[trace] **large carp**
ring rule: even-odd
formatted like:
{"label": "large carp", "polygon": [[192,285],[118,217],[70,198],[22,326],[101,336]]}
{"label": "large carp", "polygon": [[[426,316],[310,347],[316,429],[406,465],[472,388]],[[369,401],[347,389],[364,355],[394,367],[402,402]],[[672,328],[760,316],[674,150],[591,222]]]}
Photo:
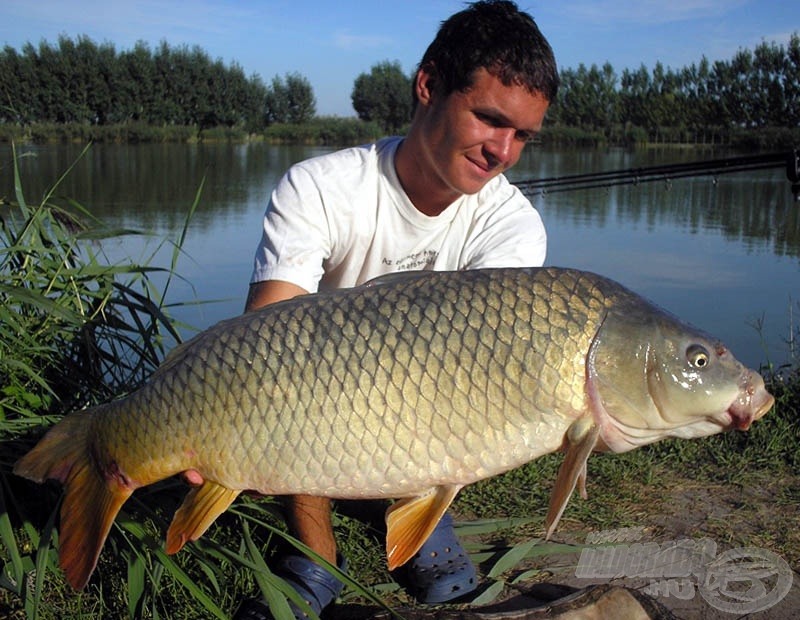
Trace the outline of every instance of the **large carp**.
{"label": "large carp", "polygon": [[197,539],[244,489],[267,494],[302,494],[341,498],[399,498],[387,511],[387,553],[390,569],[403,564],[419,549],[460,488],[558,450],[565,450],[545,524],[550,536],[576,484],[585,495],[586,460],[592,451],[623,452],[665,437],[700,437],[731,428],[746,429],[769,410],[774,401],[759,374],[742,366],[720,342],[681,322],[615,282],[590,273],[556,268],[398,273],[354,289],[298,297],[217,324],[174,350],[145,386],[123,399],[66,416],[15,466],[14,472],[36,481],[55,478],[66,486],[60,521],[60,563],[73,587],[82,588],[90,577],[116,513],[135,489],[181,472],[204,483],[191,488],[167,531],[166,550],[174,554],[188,541]]}

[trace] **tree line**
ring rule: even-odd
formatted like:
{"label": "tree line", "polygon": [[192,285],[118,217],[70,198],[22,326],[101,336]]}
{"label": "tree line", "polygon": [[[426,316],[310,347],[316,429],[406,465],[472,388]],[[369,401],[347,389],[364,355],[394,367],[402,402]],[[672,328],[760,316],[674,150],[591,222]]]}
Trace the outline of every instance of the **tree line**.
{"label": "tree line", "polygon": [[610,64],[586,66],[561,71],[562,86],[557,101],[548,117],[555,124],[598,132],[610,139],[621,139],[624,132],[638,131],[649,141],[704,142],[722,139],[733,131],[800,127],[800,36],[796,33],[791,36],[787,46],[762,41],[754,50],[740,49],[730,61],[710,61],[704,57],[698,62],[677,70],[666,68],[659,61],[651,72],[643,65],[634,70],[625,69],[619,77]]}
{"label": "tree line", "polygon": [[[102,125],[138,123],[154,126],[193,126],[200,129],[235,127],[251,134],[281,124],[301,125],[316,120],[316,102],[310,82],[299,73],[289,73],[266,84],[257,74],[247,77],[240,66],[212,59],[200,47],[171,47],[164,41],[153,51],[142,41],[129,50],[118,52],[111,43],[97,44],[83,35],[74,40],[62,35],[55,44],[24,45],[20,52],[6,45],[0,54],[0,124],[24,126],[39,123]],[[570,129],[597,142],[727,142],[733,132],[789,127],[788,140],[796,140],[800,121],[800,36],[795,32],[786,46],[764,41],[753,50],[740,49],[729,62],[702,60],[682,69],[665,68],[660,62],[653,68],[624,69],[619,76],[610,63],[561,69],[562,87],[548,115],[547,129],[568,139]],[[359,119],[377,124],[385,133],[398,133],[411,120],[411,76],[404,73],[399,62],[382,61],[356,78],[350,97]]]}
{"label": "tree line", "polygon": [[241,126],[250,131],[257,131],[274,122],[307,122],[316,115],[316,103],[311,86],[305,78],[295,73],[275,78],[267,86],[258,75],[247,76],[237,63],[226,65],[220,60],[215,61],[199,47],[172,47],[163,41],[154,51],[142,41],[129,50],[118,52],[111,43],[97,44],[83,35],[74,40],[62,35],[55,46],[43,41],[37,46],[28,43],[19,51],[6,45],[0,54],[0,123],[69,123],[95,125],[141,123],[158,126],[163,125],[196,126],[200,128]]}
{"label": "tree line", "polygon": [[[651,72],[642,64],[637,70],[625,69],[620,76],[609,63],[560,70],[561,84],[557,99],[549,109],[546,129],[564,142],[570,139],[568,129],[578,130],[575,140],[620,143],[645,142],[728,143],[734,134],[779,129],[787,130],[771,137],[774,142],[785,141],[781,146],[796,146],[800,139],[800,38],[796,32],[791,36],[787,46],[764,42],[752,50],[740,49],[730,61],[710,61],[704,57],[698,62],[677,70],[666,68],[658,61]],[[380,121],[384,126],[397,127],[401,118],[410,118],[411,108],[410,94],[411,77],[404,76],[399,63],[382,62],[357,78],[352,97],[354,107],[360,118]]]}

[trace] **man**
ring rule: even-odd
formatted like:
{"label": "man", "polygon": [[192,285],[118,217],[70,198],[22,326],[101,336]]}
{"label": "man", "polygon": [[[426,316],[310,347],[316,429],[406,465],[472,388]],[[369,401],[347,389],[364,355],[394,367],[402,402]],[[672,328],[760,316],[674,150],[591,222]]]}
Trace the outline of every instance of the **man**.
{"label": "man", "polygon": [[[546,237],[541,219],[527,199],[501,175],[519,160],[523,147],[540,131],[547,108],[557,94],[558,76],[552,50],[530,16],[520,11],[511,1],[484,1],[475,3],[445,21],[421,60],[413,82],[414,112],[408,135],[326,155],[293,166],[275,188],[265,215],[263,238],[257,250],[246,311],[316,290],[356,286],[384,273],[415,269],[454,270],[507,266],[539,266],[545,261]],[[442,602],[462,596],[477,587],[474,567],[455,537],[450,516],[446,514],[416,557],[410,563],[409,582],[421,602]],[[292,533],[327,561],[338,564],[328,499],[304,496],[288,498],[287,513]],[[307,557],[284,557],[280,572],[317,613],[335,599],[342,587],[338,580]],[[235,617],[255,619],[270,618],[266,603],[246,600]]]}

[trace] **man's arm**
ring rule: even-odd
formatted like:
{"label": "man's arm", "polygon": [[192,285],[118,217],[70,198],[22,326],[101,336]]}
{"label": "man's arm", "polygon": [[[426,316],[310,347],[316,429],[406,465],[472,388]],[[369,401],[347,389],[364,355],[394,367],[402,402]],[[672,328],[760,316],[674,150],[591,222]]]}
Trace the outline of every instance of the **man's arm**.
{"label": "man's arm", "polygon": [[279,280],[268,280],[250,284],[248,295],[245,307],[245,312],[252,311],[272,303],[292,298],[299,295],[307,294],[309,292],[297,285],[290,282]]}

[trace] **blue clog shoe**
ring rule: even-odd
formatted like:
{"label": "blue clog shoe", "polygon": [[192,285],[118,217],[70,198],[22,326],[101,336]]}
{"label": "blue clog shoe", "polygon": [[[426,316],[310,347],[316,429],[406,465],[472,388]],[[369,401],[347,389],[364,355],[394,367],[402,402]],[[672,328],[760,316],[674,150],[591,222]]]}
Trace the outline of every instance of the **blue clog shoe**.
{"label": "blue clog shoe", "polygon": [[[280,576],[299,593],[302,598],[317,615],[337,598],[343,589],[343,584],[322,566],[303,556],[289,555],[282,559],[276,572]],[[233,617],[233,620],[274,620],[266,601],[262,599],[249,599],[243,602]],[[309,618],[307,614],[290,601],[290,606],[296,619]],[[344,572],[347,567],[346,559],[342,559],[339,568]]]}
{"label": "blue clog shoe", "polygon": [[453,520],[449,513],[445,513],[430,536],[410,562],[408,572],[409,590],[421,603],[440,603],[450,601],[461,597],[477,588],[478,582],[475,568],[468,555],[459,542],[453,528]]}

